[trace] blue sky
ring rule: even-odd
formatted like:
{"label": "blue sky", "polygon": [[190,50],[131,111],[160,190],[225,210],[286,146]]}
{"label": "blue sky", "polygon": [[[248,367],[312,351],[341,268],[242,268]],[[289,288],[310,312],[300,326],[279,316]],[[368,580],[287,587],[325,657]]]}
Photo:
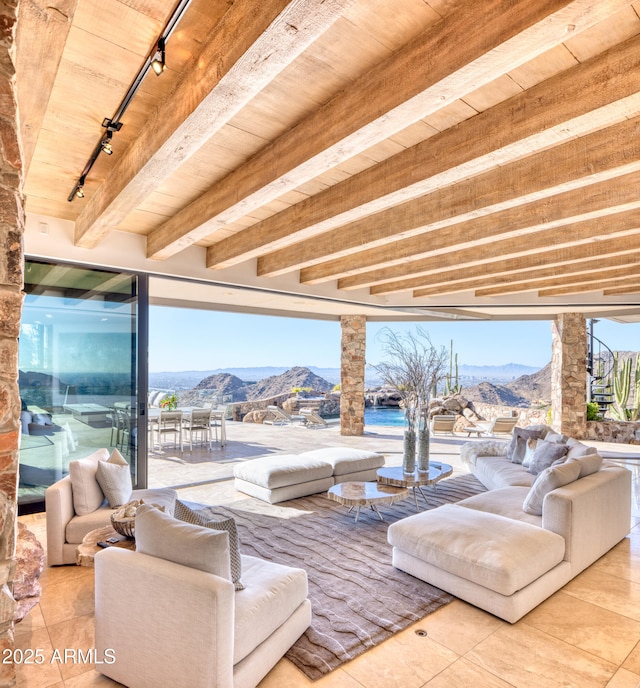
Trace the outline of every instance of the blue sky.
{"label": "blue sky", "polygon": [[[151,372],[190,370],[207,370],[231,367],[296,366],[340,367],[340,326],[338,322],[159,307],[151,307],[149,363]],[[417,325],[428,332],[434,345],[448,348],[451,339],[460,364],[479,365],[497,365],[512,363],[541,367],[551,360],[551,326],[550,321],[369,323],[367,324],[367,363],[376,364],[385,358],[377,334],[388,326],[396,332],[415,331]],[[601,319],[595,326],[595,334],[614,350],[640,350],[640,324],[622,324]]]}

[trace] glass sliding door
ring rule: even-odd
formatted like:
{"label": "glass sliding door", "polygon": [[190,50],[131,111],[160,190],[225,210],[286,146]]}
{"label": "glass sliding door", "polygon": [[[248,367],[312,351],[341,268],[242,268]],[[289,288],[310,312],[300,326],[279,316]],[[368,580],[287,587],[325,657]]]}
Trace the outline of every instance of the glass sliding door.
{"label": "glass sliding door", "polygon": [[86,456],[99,447],[117,448],[130,463],[134,484],[144,484],[144,462],[139,458],[146,455],[146,432],[138,427],[144,420],[144,408],[139,408],[138,399],[146,399],[146,368],[141,390],[139,380],[139,331],[140,313],[139,294],[141,282],[146,295],[145,279],[135,275],[27,260],[25,267],[25,296],[19,346],[19,386],[22,405],[21,423],[20,477],[18,502],[21,512],[42,510],[45,488],[67,474],[69,461]]}

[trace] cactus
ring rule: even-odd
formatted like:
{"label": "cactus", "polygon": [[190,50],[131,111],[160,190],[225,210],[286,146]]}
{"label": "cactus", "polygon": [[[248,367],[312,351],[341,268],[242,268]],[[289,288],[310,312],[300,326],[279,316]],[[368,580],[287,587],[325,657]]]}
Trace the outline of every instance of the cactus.
{"label": "cactus", "polygon": [[630,415],[629,420],[636,421],[640,414],[640,353],[637,353],[635,361],[635,365],[633,377],[633,388],[634,398],[633,405],[630,410]]}
{"label": "cactus", "polygon": [[622,368],[619,367],[618,354],[614,354],[614,363],[612,373],[614,400],[611,410],[611,414],[615,420],[626,421],[627,417],[626,409],[631,387],[631,359],[629,358],[623,363]]}
{"label": "cactus", "polygon": [[458,354],[453,355],[453,339],[450,342],[449,368],[449,372],[445,377],[445,383],[444,392],[445,396],[449,396],[460,393],[462,387],[459,383],[458,368]]}

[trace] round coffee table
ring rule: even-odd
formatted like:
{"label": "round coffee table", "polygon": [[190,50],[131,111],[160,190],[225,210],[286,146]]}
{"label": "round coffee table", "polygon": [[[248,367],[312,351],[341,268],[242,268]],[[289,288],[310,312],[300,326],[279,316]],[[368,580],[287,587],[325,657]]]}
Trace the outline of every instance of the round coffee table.
{"label": "round coffee table", "polygon": [[83,539],[82,543],[78,546],[76,554],[76,561],[77,565],[82,566],[93,567],[95,554],[104,549],[98,542],[105,542],[110,538],[120,538],[116,543],[109,543],[109,546],[118,547],[131,550],[135,550],[135,539],[127,538],[117,533],[111,526],[104,526],[104,527],[90,531]]}
{"label": "round coffee table", "polygon": [[407,487],[401,488],[381,484],[374,482],[356,482],[352,481],[337,484],[331,487],[327,493],[329,498],[343,505],[350,507],[349,512],[357,506],[355,521],[357,523],[361,506],[368,506],[377,514],[381,521],[385,521],[378,509],[378,505],[391,504],[405,499],[410,495]]}
{"label": "round coffee table", "polygon": [[435,490],[438,481],[453,474],[453,469],[451,465],[438,462],[430,462],[428,473],[416,470],[412,473],[405,473],[402,466],[383,467],[377,470],[377,479],[379,484],[413,489],[414,501],[418,510],[418,504],[416,490],[418,490],[427,504],[427,498],[422,490],[422,486],[427,486],[432,485]]}

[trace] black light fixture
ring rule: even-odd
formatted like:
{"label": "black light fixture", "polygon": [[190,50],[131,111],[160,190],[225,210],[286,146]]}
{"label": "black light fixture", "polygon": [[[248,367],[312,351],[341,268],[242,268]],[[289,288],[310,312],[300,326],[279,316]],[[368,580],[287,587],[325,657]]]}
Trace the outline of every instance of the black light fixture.
{"label": "black light fixture", "polygon": [[113,150],[111,142],[112,132],[108,131],[104,138],[101,142],[101,151],[107,155],[113,155]]}
{"label": "black light fixture", "polygon": [[73,201],[75,197],[84,198],[83,186],[86,178],[101,152],[112,156],[113,150],[111,142],[113,133],[119,131],[123,125],[120,120],[149,70],[153,69],[154,73],[159,76],[166,69],[165,54],[166,42],[174,30],[192,0],[179,0],[162,33],[129,88],[113,117],[104,119],[102,125],[107,129],[107,133],[101,137],[82,173],[68,197],[69,202]]}
{"label": "black light fixture", "polygon": [[156,52],[151,62],[151,66],[156,75],[160,76],[166,68],[165,53],[165,40],[162,36],[158,40],[156,47]]}

